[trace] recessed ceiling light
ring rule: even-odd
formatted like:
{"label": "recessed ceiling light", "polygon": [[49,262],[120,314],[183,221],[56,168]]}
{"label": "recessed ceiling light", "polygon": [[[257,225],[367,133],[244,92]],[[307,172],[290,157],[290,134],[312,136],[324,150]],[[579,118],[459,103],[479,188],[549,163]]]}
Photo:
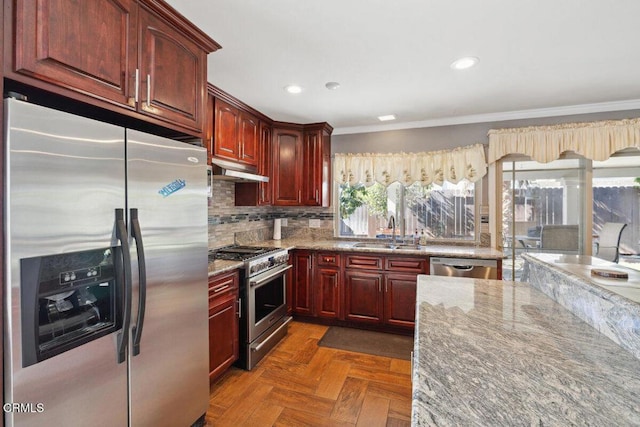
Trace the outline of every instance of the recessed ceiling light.
{"label": "recessed ceiling light", "polygon": [[284,89],[285,90],[289,93],[294,94],[298,94],[302,92],[302,87],[298,85],[292,84],[291,85],[285,86]]}
{"label": "recessed ceiling light", "polygon": [[386,115],[380,116],[377,118],[381,121],[386,121],[395,120],[396,118],[396,116],[392,114],[390,115]]}
{"label": "recessed ceiling light", "polygon": [[327,82],[325,85],[326,88],[330,90],[335,90],[339,88],[340,86],[341,85],[337,82]]}
{"label": "recessed ceiling light", "polygon": [[467,69],[472,67],[476,65],[479,61],[480,60],[476,57],[462,57],[464,58],[460,58],[453,62],[450,66],[452,69],[461,70]]}

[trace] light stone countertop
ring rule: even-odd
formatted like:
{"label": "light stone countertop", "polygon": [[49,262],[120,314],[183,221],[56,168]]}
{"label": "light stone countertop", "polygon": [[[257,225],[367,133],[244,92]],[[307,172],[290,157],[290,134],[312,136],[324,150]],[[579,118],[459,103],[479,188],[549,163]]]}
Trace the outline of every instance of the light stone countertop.
{"label": "light stone countertop", "polygon": [[237,269],[243,266],[245,264],[240,261],[216,260],[208,263],[208,275],[209,277],[229,271]]}
{"label": "light stone countertop", "polygon": [[[258,241],[248,245],[253,246],[261,246],[279,248],[285,248],[289,250],[299,249],[314,250],[322,250],[344,252],[368,253],[401,255],[414,255],[452,257],[477,258],[486,259],[500,259],[504,258],[504,253],[490,248],[481,248],[473,246],[439,245],[428,245],[424,248],[418,250],[408,249],[401,249],[363,248],[354,246],[358,241],[333,240],[325,239],[318,240],[307,238],[295,238],[291,239]],[[241,267],[244,263],[233,261],[225,261],[217,260],[209,263],[209,276],[215,275],[230,270]]]}
{"label": "light stone countertop", "polygon": [[[603,260],[593,256],[541,253],[528,253],[523,256],[525,260],[532,261],[538,260],[552,268],[562,271],[566,274],[588,286],[595,285],[609,292],[604,292],[596,287],[592,292],[600,292],[608,297],[612,297],[610,293],[622,296],[637,303],[640,303],[640,271],[629,268],[622,265]],[[617,279],[592,276],[590,271],[596,268],[624,272],[628,274],[628,279]]]}
{"label": "light stone countertop", "polygon": [[473,246],[451,245],[429,244],[422,248],[418,249],[390,249],[376,248],[354,247],[356,243],[364,241],[377,242],[375,239],[363,240],[342,240],[320,239],[316,240],[307,238],[291,238],[293,239],[273,240],[269,240],[255,243],[256,246],[269,246],[293,249],[322,250],[346,252],[371,253],[401,255],[417,255],[451,257],[480,258],[487,259],[503,259],[505,256],[503,252],[493,249]]}
{"label": "light stone countertop", "polygon": [[640,361],[554,301],[526,283],[420,275],[418,279],[417,312],[414,352],[412,426],[506,426],[523,425],[565,426],[569,425],[604,426],[640,425]]}
{"label": "light stone countertop", "polygon": [[[589,256],[580,255],[543,254],[528,253],[523,255],[525,263],[523,276],[528,276],[527,280],[533,286],[619,345],[640,360],[640,272],[617,264]],[[592,276],[591,271],[596,268],[628,273],[628,279],[620,279],[597,277]]]}

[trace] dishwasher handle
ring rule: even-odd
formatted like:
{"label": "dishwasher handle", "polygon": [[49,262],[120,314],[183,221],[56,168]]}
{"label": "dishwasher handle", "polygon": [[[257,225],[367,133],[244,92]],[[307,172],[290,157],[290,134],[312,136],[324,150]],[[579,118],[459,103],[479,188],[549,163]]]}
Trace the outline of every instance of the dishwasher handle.
{"label": "dishwasher handle", "polygon": [[472,265],[463,265],[445,264],[440,264],[446,267],[450,267],[461,271],[469,271],[473,269],[475,267]]}

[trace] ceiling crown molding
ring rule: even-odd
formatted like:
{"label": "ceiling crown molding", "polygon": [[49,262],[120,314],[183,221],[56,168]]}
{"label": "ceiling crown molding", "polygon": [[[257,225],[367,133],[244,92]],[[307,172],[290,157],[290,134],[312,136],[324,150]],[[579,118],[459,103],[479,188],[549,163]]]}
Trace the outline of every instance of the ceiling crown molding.
{"label": "ceiling crown molding", "polygon": [[455,117],[449,117],[420,121],[379,125],[347,127],[334,129],[333,136],[339,135],[378,132],[418,128],[423,128],[445,126],[513,120],[547,117],[567,116],[571,115],[640,109],[640,99],[634,99],[632,100],[587,104],[557,107],[534,109],[505,112],[471,115]]}

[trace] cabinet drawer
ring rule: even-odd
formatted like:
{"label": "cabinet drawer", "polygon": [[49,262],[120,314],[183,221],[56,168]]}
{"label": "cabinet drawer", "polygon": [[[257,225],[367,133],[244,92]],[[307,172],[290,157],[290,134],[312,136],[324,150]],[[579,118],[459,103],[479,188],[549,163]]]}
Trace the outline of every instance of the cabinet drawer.
{"label": "cabinet drawer", "polygon": [[212,316],[226,306],[238,303],[237,302],[237,291],[227,291],[220,294],[213,295],[209,294],[209,316]]}
{"label": "cabinet drawer", "polygon": [[230,272],[224,273],[210,277],[209,280],[209,293],[218,293],[227,289],[227,288],[236,289],[238,288],[239,278],[239,274],[237,270],[235,270]]}
{"label": "cabinet drawer", "polygon": [[209,279],[209,304],[210,310],[213,306],[217,305],[219,300],[228,298],[230,295],[234,297],[238,292],[239,278],[239,274],[237,270],[234,271],[214,276]]}
{"label": "cabinet drawer", "polygon": [[385,270],[389,271],[408,272],[422,273],[426,272],[426,259],[422,258],[414,258],[406,257],[402,258],[398,257],[387,257],[385,265]]}
{"label": "cabinet drawer", "polygon": [[347,268],[365,269],[368,270],[382,270],[383,258],[384,257],[378,256],[350,255],[346,255],[345,266]]}
{"label": "cabinet drawer", "polygon": [[317,264],[320,266],[327,266],[340,267],[341,263],[341,258],[339,254],[335,253],[327,253],[319,252],[317,255]]}

